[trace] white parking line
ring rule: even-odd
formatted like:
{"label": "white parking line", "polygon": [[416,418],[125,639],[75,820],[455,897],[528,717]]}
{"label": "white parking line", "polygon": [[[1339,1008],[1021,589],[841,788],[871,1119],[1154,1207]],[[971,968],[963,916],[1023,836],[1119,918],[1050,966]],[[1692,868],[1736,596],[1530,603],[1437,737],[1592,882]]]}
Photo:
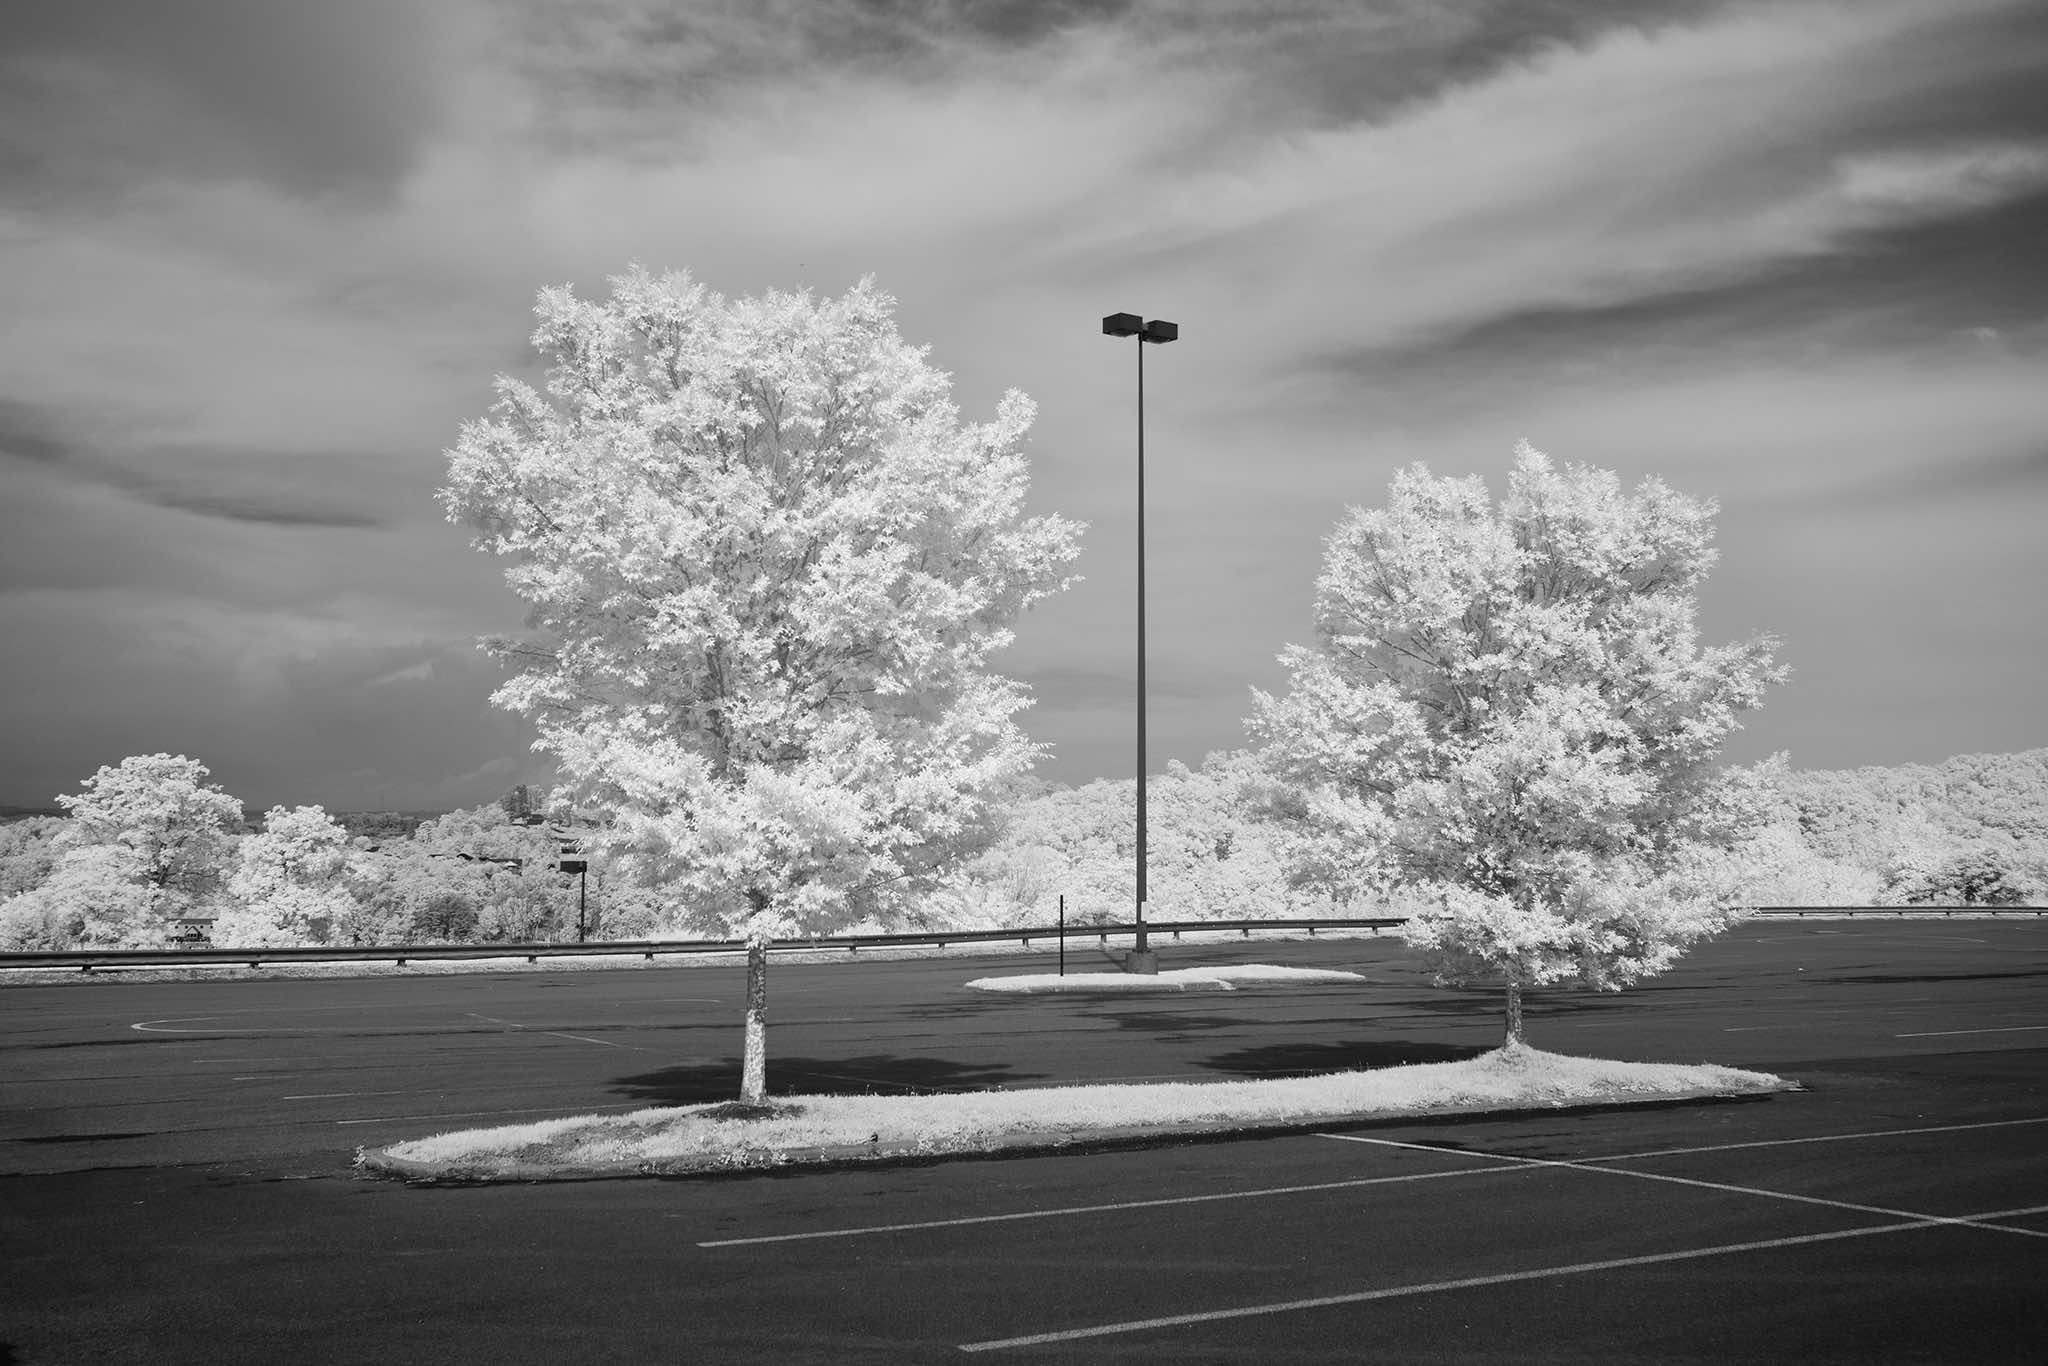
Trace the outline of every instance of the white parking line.
{"label": "white parking line", "polygon": [[631,1045],[553,1030],[535,1030],[529,1025],[465,1011],[469,1018],[503,1026],[507,1029],[540,1033],[544,1035],[631,1051],[650,1051],[642,1046]]}
{"label": "white parking line", "polygon": [[2048,1024],[2022,1026],[1917,1032],[1896,1034],[1894,1038],[1932,1037],[1961,1035],[2048,1030]]}
{"label": "white parking line", "polygon": [[447,1119],[498,1116],[544,1113],[562,1115],[566,1108],[578,1113],[625,1108],[643,1109],[648,1107],[644,1101],[630,1101],[592,1105],[535,1107],[519,1109],[386,1116],[337,1120],[334,1124],[341,1126]]}
{"label": "white parking line", "polygon": [[1081,1206],[1062,1207],[967,1217],[702,1241],[696,1245],[703,1248],[727,1247],[828,1239],[1120,1211],[1177,1206],[1346,1189],[1438,1179],[1504,1173],[1514,1169],[1504,1168],[1470,1168],[1299,1185]]}
{"label": "white parking line", "polygon": [[1335,1295],[1122,1322],[1017,1337],[960,1344],[963,1352],[981,1352],[1276,1314],[1493,1285],[1844,1240],[1954,1224],[1984,1226],[1990,1221],[2048,1213],[2048,1205],[1993,1211],[1957,1219],[1928,1217],[1838,1231],[1760,1240],[1480,1276],[1375,1289]]}
{"label": "white parking line", "polygon": [[[1510,1172],[1516,1167],[1499,1166],[1352,1179],[1340,1181],[1090,1205],[1060,1207],[957,1218],[848,1227],[702,1241],[697,1246],[707,1248],[743,1246],[842,1238],[881,1234],[1208,1203]],[[1610,1162],[1660,1156],[1670,1156],[1909,1135],[1934,1134],[2048,1123],[2048,1116],[2031,1118],[1847,1133],[1610,1154],[1584,1160],[1591,1162]],[[1322,1133],[1327,1138],[1351,1139],[1355,1136]],[[1455,1154],[1460,1150],[1429,1148],[1432,1152]]]}
{"label": "white parking line", "polygon": [[1586,1161],[1608,1162],[1650,1157],[1684,1155],[1757,1148],[1928,1134],[1937,1134],[2032,1125],[2048,1123],[2048,1116],[1933,1126],[1925,1126],[1734,1143],[1649,1150],[1599,1156]]}
{"label": "white parking line", "polygon": [[[1609,1166],[1600,1162],[1542,1159],[1464,1149],[1454,1149],[1353,1135],[1323,1134],[1322,1137],[1408,1150],[1436,1152],[1452,1151],[1471,1157],[1510,1164],[1598,1173],[1828,1207],[1887,1217],[1919,1220],[1935,1217],[1912,1211],[1711,1181]],[[1966,1219],[1944,1220],[2028,1236],[2048,1238],[2048,1231],[1976,1223]]]}

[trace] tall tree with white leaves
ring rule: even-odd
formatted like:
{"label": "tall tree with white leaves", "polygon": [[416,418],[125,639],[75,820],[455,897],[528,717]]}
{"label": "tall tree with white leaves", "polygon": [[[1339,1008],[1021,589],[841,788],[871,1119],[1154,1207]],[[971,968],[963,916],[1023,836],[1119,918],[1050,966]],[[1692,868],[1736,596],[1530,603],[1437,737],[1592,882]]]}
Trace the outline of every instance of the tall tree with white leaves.
{"label": "tall tree with white leaves", "polygon": [[58,842],[68,849],[115,845],[125,853],[124,863],[147,891],[151,914],[166,922],[196,907],[220,886],[244,819],[240,802],[207,780],[211,773],[203,764],[182,755],[158,754],[126,757],[119,765],[102,767],[84,782],[81,793],[56,798],[70,818]]}
{"label": "tall tree with white leaves", "polygon": [[1384,509],[1352,509],[1329,538],[1315,600],[1318,648],[1290,647],[1281,657],[1293,684],[1284,699],[1256,692],[1251,727],[1276,773],[1308,790],[1293,852],[1297,876],[1342,894],[1403,888],[1420,902],[1404,933],[1448,983],[1489,977],[1505,984],[1507,1047],[1521,1047],[1523,989],[1563,981],[1612,990],[1664,969],[1694,940],[1724,928],[1737,914],[1725,852],[1765,827],[1771,802],[1767,770],[1726,770],[1716,764],[1720,746],[1786,671],[1774,664],[1770,637],[1703,649],[1696,630],[1696,592],[1717,555],[1710,547],[1714,503],[1683,496],[1652,478],[1625,492],[1615,474],[1575,463],[1558,466],[1524,441],[1516,449],[1507,497],[1495,507],[1481,478],[1435,478],[1420,464],[1396,474]]}
{"label": "tall tree with white leaves", "polygon": [[637,266],[611,280],[608,300],[586,301],[564,286],[540,291],[534,344],[551,359],[546,394],[502,376],[492,416],[464,425],[441,497],[450,519],[471,525],[477,549],[513,560],[506,581],[529,605],[530,638],[485,643],[521,670],[492,700],[532,719],[573,800],[608,812],[611,822],[594,853],[679,897],[693,926],[749,945],[742,1103],[765,1103],[766,946],[773,940],[813,935],[924,893],[987,819],[991,802],[1040,752],[1015,723],[1027,692],[987,668],[1021,610],[1067,585],[1081,527],[1056,516],[1024,516],[1031,401],[1012,390],[986,425],[961,423],[947,376],[898,336],[891,299],[867,279],[837,300],[779,292],[727,301],[678,272],[655,276]]}

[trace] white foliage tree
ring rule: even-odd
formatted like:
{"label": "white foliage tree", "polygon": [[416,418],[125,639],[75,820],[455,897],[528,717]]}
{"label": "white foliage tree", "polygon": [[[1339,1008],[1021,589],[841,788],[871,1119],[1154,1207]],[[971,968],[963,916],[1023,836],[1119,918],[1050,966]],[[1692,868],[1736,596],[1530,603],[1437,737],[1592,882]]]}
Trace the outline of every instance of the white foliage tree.
{"label": "white foliage tree", "polygon": [[507,581],[528,604],[533,639],[488,644],[522,670],[492,700],[533,720],[573,799],[611,813],[603,850],[646,882],[666,886],[701,930],[743,938],[750,946],[742,1102],[765,1099],[765,948],[771,940],[822,932],[928,890],[985,820],[992,795],[1028,768],[1037,751],[1013,720],[1028,701],[1023,688],[986,668],[1023,608],[1064,586],[1080,528],[1055,516],[1024,517],[1031,402],[1013,390],[987,425],[962,425],[946,377],[897,335],[891,299],[865,280],[839,300],[784,293],[727,301],[676,273],[656,277],[637,267],[612,279],[609,300],[585,301],[565,287],[540,292],[534,344],[551,358],[546,394],[501,376],[493,416],[464,426],[442,495],[449,518],[472,525],[478,549],[514,560]]}
{"label": "white foliage tree", "polygon": [[[109,845],[124,850],[129,857],[120,863],[147,891],[150,912],[164,922],[202,906],[219,888],[243,822],[241,803],[207,780],[209,769],[184,755],[159,754],[126,758],[118,765],[103,767],[85,781],[80,794],[59,796],[56,801],[68,811],[69,822],[57,841],[67,850]],[[151,943],[156,931],[135,931]],[[114,865],[103,862],[102,874]]]}
{"label": "white foliage tree", "polygon": [[226,886],[234,904],[216,919],[211,934],[217,945],[245,946],[312,943],[329,937],[334,927],[347,921],[355,903],[346,881],[349,865],[349,834],[317,804],[289,809],[279,805],[267,811],[262,830],[239,841],[236,866]]}
{"label": "white foliage tree", "polygon": [[77,845],[63,850],[46,881],[9,899],[0,909],[0,948],[12,950],[54,950],[81,947],[147,947],[165,942],[168,929],[140,858],[125,845],[110,843]]}
{"label": "white foliage tree", "polygon": [[1552,461],[1524,442],[1516,448],[1508,495],[1496,508],[1480,478],[1435,478],[1419,464],[1396,475],[1384,509],[1352,509],[1329,539],[1315,597],[1319,648],[1290,647],[1281,657],[1293,683],[1284,699],[1257,692],[1250,725],[1278,773],[1308,791],[1295,852],[1298,875],[1342,894],[1385,886],[1428,893],[1405,932],[1446,982],[1492,977],[1505,985],[1507,1046],[1521,1046],[1523,988],[1563,981],[1612,990],[1667,967],[1685,947],[1739,915],[1727,853],[1767,821],[1770,773],[1717,767],[1719,746],[1784,672],[1773,663],[1771,638],[1702,649],[1697,637],[1695,593],[1716,557],[1709,545],[1714,504],[1682,496],[1653,478],[1626,493],[1611,472]]}

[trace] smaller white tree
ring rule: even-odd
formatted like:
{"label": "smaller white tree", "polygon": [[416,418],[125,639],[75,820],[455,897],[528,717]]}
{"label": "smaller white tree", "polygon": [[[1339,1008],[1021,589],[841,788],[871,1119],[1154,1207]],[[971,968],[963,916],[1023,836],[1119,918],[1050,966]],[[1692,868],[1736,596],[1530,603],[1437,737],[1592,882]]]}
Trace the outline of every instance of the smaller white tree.
{"label": "smaller white tree", "polygon": [[1385,509],[1351,511],[1330,538],[1315,600],[1320,649],[1291,648],[1281,657],[1294,686],[1283,700],[1259,692],[1250,725],[1278,774],[1307,790],[1294,853],[1298,876],[1344,894],[1390,885],[1422,900],[1405,932],[1445,982],[1490,977],[1505,985],[1507,1045],[1521,1045],[1523,988],[1565,981],[1612,990],[1667,967],[1687,945],[1738,915],[1735,869],[1723,855],[1765,824],[1773,797],[1769,771],[1727,772],[1715,763],[1723,741],[1784,671],[1773,665],[1769,638],[1709,649],[1698,645],[1695,592],[1716,557],[1709,546],[1714,508],[1649,479],[1627,494],[1610,472],[1553,462],[1523,442],[1517,449],[1507,498],[1495,508],[1481,479],[1436,479],[1420,464],[1396,475]]}
{"label": "smaller white tree", "polygon": [[346,923],[355,901],[347,885],[349,850],[348,833],[317,804],[288,809],[279,804],[266,813],[263,830],[239,841],[235,868],[226,887],[234,903],[214,923],[212,937],[217,944],[236,946],[307,944],[326,939],[335,925]]}
{"label": "smaller white tree", "polygon": [[63,849],[49,877],[38,886],[10,898],[0,910],[0,948],[15,950],[53,950],[80,947],[149,947],[165,941],[168,925],[156,911],[157,899],[145,877],[143,863],[133,851],[119,844],[89,844]]}

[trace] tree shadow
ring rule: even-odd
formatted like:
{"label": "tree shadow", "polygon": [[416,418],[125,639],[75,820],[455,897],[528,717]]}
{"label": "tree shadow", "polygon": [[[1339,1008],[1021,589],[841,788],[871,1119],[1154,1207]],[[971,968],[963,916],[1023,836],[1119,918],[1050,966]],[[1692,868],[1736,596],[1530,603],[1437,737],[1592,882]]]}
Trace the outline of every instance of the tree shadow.
{"label": "tree shadow", "polygon": [[1107,1022],[1122,1030],[1150,1032],[1156,1034],[1178,1034],[1226,1028],[1241,1028],[1248,1023],[1245,1019],[1216,1015],[1203,1015],[1166,1011],[1111,1012],[1113,1011],[1091,1012],[1093,1018]]}
{"label": "tree shadow", "polygon": [[1248,1077],[1286,1076],[1465,1060],[1488,1051],[1486,1046],[1445,1044],[1404,1040],[1358,1041],[1332,1043],[1278,1044],[1241,1049],[1202,1060],[1201,1065],[1212,1070]]}
{"label": "tree shadow", "polygon": [[1954,981],[1975,981],[2044,976],[2048,976],[2048,969],[2028,969],[2024,970],[1955,973],[1937,973],[1839,975],[1824,979],[1839,984],[1893,985],[1898,984],[1923,984]]}
{"label": "tree shadow", "polygon": [[[1038,1079],[1041,1074],[1017,1071],[1003,1064],[978,1064],[939,1058],[881,1055],[847,1058],[771,1057],[767,1061],[767,1085],[770,1096],[810,1095],[923,1094],[986,1089]],[[708,1063],[681,1065],[617,1079],[610,1088],[623,1096],[652,1105],[694,1105],[732,1100],[740,1091],[742,1059],[731,1057]]]}

